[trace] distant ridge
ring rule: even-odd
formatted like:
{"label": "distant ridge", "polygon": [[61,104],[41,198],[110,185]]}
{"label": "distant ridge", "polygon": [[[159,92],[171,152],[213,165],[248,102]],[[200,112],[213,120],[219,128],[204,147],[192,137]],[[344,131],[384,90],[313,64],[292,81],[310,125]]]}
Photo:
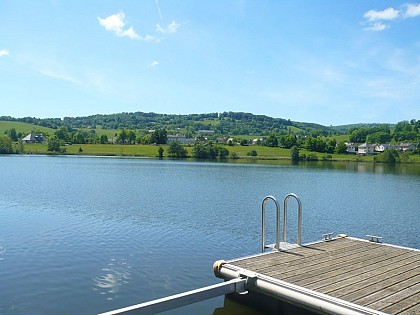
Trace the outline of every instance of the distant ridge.
{"label": "distant ridge", "polygon": [[185,114],[163,114],[139,112],[126,112],[111,114],[98,114],[94,115],[77,117],[51,118],[40,118],[30,117],[16,118],[8,116],[0,116],[0,121],[16,121],[56,129],[62,126],[67,126],[73,128],[89,128],[93,129],[99,126],[104,129],[147,129],[164,128],[175,131],[181,129],[193,132],[204,129],[214,130],[218,134],[242,135],[269,134],[273,132],[286,134],[291,127],[294,132],[309,132],[313,130],[328,130],[331,128],[315,123],[297,122],[280,118],[275,118],[264,115],[257,115],[250,113],[229,111],[221,113]]}

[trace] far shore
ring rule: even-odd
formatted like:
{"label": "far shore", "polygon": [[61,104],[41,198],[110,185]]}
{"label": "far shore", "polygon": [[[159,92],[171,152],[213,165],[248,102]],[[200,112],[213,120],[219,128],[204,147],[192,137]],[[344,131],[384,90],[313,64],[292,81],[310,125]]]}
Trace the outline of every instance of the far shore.
{"label": "far shore", "polygon": [[[63,152],[51,152],[47,150],[47,145],[43,144],[24,144],[22,154],[59,155],[103,156],[111,156],[153,158],[158,158],[158,152],[159,146],[153,145],[125,145],[103,144],[83,144],[67,145],[63,147]],[[224,146],[229,150],[230,156],[226,158],[218,159],[219,161],[256,163],[260,161],[265,164],[271,161],[275,164],[281,161],[291,161],[290,150],[277,147],[253,146],[228,146]],[[374,155],[363,156],[352,154],[329,154],[300,150],[300,156],[316,155],[317,161],[338,162],[374,162]],[[401,163],[420,163],[420,155],[413,154],[411,155],[403,155]],[[168,145],[161,145],[164,151],[163,155],[163,159],[175,159],[167,155]],[[258,156],[249,156],[249,152],[255,150]],[[188,145],[186,148],[190,156],[192,147]],[[197,160],[188,156],[187,160]]]}

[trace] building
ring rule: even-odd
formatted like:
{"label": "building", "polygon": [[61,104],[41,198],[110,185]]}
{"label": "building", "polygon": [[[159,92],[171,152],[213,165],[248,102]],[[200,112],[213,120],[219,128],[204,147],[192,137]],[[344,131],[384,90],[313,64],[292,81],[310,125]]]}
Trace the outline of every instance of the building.
{"label": "building", "polygon": [[30,133],[30,134],[26,136],[22,139],[22,143],[25,144],[38,143],[42,144],[46,143],[47,139],[46,138],[42,133],[36,134],[33,132]]}
{"label": "building", "polygon": [[361,155],[370,155],[375,154],[375,150],[376,144],[370,144],[364,143],[358,146],[358,154]]}
{"label": "building", "polygon": [[400,143],[399,147],[398,145],[397,148],[397,149],[404,152],[407,151],[411,151],[416,149],[416,148],[413,144],[409,143]]}
{"label": "building", "polygon": [[167,135],[167,144],[174,143],[172,142],[177,142],[181,144],[187,144],[187,140],[185,136],[183,135],[175,134],[177,135]]}
{"label": "building", "polygon": [[381,153],[385,151],[386,150],[391,149],[395,149],[395,145],[389,144],[380,144],[375,147],[375,151]]}
{"label": "building", "polygon": [[352,143],[345,142],[346,147],[347,147],[346,151],[348,152],[346,153],[352,154],[356,154],[357,152],[357,147]]}

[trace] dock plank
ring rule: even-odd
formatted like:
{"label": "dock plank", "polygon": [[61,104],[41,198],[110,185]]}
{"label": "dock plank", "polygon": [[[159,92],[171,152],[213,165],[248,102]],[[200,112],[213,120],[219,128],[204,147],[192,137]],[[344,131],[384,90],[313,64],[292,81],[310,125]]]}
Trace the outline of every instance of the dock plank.
{"label": "dock plank", "polygon": [[381,281],[389,277],[401,274],[408,271],[412,271],[414,269],[418,270],[420,267],[420,263],[417,256],[412,253],[406,253],[381,262],[367,266],[362,271],[356,270],[338,275],[335,277],[327,278],[311,284],[307,287],[313,290],[318,290],[327,294],[330,292],[334,291],[336,295],[343,295],[351,292],[351,290],[356,282],[360,287],[365,283],[373,283],[376,281]]}
{"label": "dock plank", "polygon": [[[417,293],[388,307],[382,309],[383,312],[391,314],[397,314],[408,315],[408,314],[412,315],[416,315],[420,314],[420,303],[419,305],[420,297],[420,293]],[[404,308],[406,308],[402,311],[400,310]]]}

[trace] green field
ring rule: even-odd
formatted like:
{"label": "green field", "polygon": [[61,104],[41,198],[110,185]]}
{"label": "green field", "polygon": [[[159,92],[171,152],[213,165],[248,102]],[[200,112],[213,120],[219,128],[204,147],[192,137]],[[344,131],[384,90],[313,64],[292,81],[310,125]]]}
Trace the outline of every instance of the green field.
{"label": "green field", "polygon": [[8,130],[15,128],[15,129],[17,133],[22,132],[25,136],[33,131],[37,133],[42,133],[45,135],[53,135],[55,131],[54,129],[49,128],[21,122],[5,121],[0,121],[0,134],[3,134]]}
{"label": "green field", "polygon": [[[158,156],[158,150],[159,146],[151,145],[134,145],[92,144],[65,145],[66,152],[63,154],[80,155],[105,156],[130,156],[154,158]],[[253,146],[226,146],[225,146],[231,154],[235,153],[239,159],[256,160],[290,160],[290,150],[277,147]],[[354,162],[373,162],[373,156],[362,156],[343,154],[329,154],[313,152],[301,149],[299,155],[316,155],[318,160],[339,161],[343,162],[347,161]],[[24,146],[24,154],[53,154],[47,150],[47,145],[37,144],[28,144]],[[411,162],[420,163],[420,155],[409,155],[405,162]],[[252,150],[257,151],[257,156],[251,157],[246,154]],[[168,145],[162,145],[165,158],[167,155]],[[192,146],[185,146],[191,157]]]}

